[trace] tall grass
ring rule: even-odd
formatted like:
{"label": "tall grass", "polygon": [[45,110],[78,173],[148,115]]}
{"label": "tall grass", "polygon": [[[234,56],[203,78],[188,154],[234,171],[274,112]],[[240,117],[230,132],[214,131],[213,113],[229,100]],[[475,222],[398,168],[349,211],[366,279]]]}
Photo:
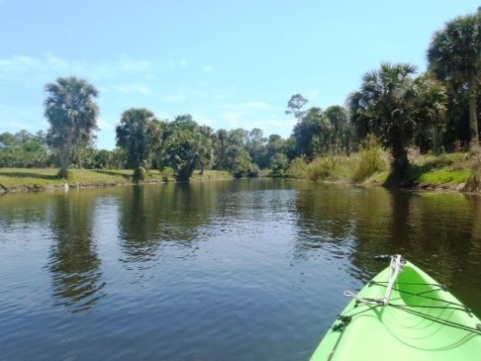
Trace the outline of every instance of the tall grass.
{"label": "tall grass", "polygon": [[349,158],[345,156],[340,156],[328,155],[324,157],[319,157],[314,160],[309,166],[309,179],[313,181],[322,180],[338,180],[346,178],[349,167]]}
{"label": "tall grass", "polygon": [[339,156],[329,155],[315,158],[311,163],[306,162],[306,160],[302,158],[297,158],[293,160],[287,172],[287,177],[295,179],[303,179],[312,181],[325,180],[341,180],[349,177],[349,169],[351,169],[353,165],[353,161],[346,156]]}
{"label": "tall grass", "polygon": [[355,155],[356,159],[355,166],[351,175],[351,179],[355,182],[361,182],[368,179],[377,173],[384,172],[389,170],[389,157],[386,151],[382,147],[379,141],[373,136],[369,136],[359,152]]}
{"label": "tall grass", "polygon": [[288,170],[287,169],[287,174],[288,178],[295,179],[309,179],[309,174],[308,165],[307,161],[303,158],[297,158],[292,161],[292,162]]}

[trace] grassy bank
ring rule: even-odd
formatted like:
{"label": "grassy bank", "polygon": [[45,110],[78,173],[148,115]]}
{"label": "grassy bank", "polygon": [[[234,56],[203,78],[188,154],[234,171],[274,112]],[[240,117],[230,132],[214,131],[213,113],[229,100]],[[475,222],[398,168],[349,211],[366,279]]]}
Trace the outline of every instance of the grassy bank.
{"label": "grassy bank", "polygon": [[[309,163],[301,159],[297,159],[293,161],[287,173],[290,178],[317,181],[346,182],[363,185],[384,184],[390,172],[390,155],[379,147],[370,147],[350,156],[328,156],[320,157]],[[436,156],[432,155],[421,155],[415,152],[410,152],[409,157],[411,165],[411,170],[404,181],[414,188],[425,189],[445,189],[479,191],[479,181],[481,175],[480,156],[474,156],[467,153],[455,153]],[[474,184],[474,188],[469,186]]]}
{"label": "grassy bank", "polygon": [[[369,146],[350,156],[330,156],[320,157],[309,163],[302,159],[295,159],[287,171],[288,178],[315,181],[344,182],[361,185],[382,185],[389,175],[390,169],[390,158],[388,153],[378,146]],[[414,188],[427,189],[441,189],[464,190],[474,192],[480,192],[481,168],[481,156],[474,156],[467,153],[444,154],[439,156],[427,155],[421,155],[410,151],[409,158],[412,166],[406,184],[412,184]],[[59,169],[49,168],[28,169],[12,168],[0,168],[0,192],[35,191],[60,188],[64,187],[65,181],[56,177]],[[70,188],[98,187],[134,184],[132,170],[99,170],[71,169],[71,178],[67,181]],[[191,181],[204,181],[233,179],[228,172],[207,170],[201,174],[198,170],[194,172]],[[158,170],[152,170],[147,173],[144,183],[174,182],[173,172],[168,170],[162,172]],[[268,172],[262,174],[269,176]]]}
{"label": "grassy bank", "polygon": [[[49,168],[34,168],[30,169],[16,168],[0,168],[0,192],[33,191],[60,188],[64,187],[65,181],[55,177],[59,169]],[[133,170],[101,170],[71,169],[71,177],[68,182],[69,187],[98,187],[133,184]],[[232,176],[228,172],[216,171],[205,171],[202,175],[197,170],[192,176],[191,181],[202,181],[232,179]],[[150,183],[171,182],[175,181],[172,173],[167,170],[163,172],[156,170],[151,170],[148,173],[144,183]]]}

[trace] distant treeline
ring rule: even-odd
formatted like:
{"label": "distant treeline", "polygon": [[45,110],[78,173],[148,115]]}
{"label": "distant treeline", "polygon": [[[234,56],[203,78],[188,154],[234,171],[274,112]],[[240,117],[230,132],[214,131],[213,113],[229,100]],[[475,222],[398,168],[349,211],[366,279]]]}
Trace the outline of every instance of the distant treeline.
{"label": "distant treeline", "polygon": [[171,120],[160,120],[147,108],[131,108],[124,112],[116,129],[116,149],[112,151],[95,149],[94,144],[99,109],[95,101],[99,92],[84,80],[73,77],[58,78],[56,82],[46,84],[45,115],[51,126],[47,133],[39,132],[34,135],[24,131],[15,134],[5,133],[0,135],[0,167],[35,167],[60,166],[59,177],[68,177],[68,167],[91,168],[133,168],[135,178],[142,179],[148,169],[170,167],[178,181],[188,181],[194,169],[228,170],[236,177],[257,176],[262,169],[271,169],[273,177],[284,177],[292,161],[300,157],[309,162],[322,155],[349,155],[361,148],[367,136],[375,136],[391,155],[391,181],[403,178],[410,166],[406,151],[410,147],[417,147],[423,154],[430,151],[436,154],[469,148],[473,153],[479,152],[479,129],[481,62],[481,11],[448,21],[444,29],[434,34],[427,52],[428,70],[416,76],[416,67],[410,64],[381,63],[379,69],[365,73],[359,88],[348,96],[347,107],[335,105],[324,110],[318,107],[304,108],[309,101],[299,93],[289,99],[285,112],[295,117],[297,121],[288,139],[275,134],[266,137],[260,129],[214,130],[207,126],[199,124],[188,114],[178,116]]}

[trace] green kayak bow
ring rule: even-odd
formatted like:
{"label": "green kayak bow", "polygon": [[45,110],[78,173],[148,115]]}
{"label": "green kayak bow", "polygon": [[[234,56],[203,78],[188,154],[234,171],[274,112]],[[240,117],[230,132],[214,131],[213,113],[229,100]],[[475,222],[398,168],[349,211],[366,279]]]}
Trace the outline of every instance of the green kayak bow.
{"label": "green kayak bow", "polygon": [[334,361],[355,360],[404,360],[423,360],[450,361],[481,360],[481,322],[476,316],[441,285],[420,269],[399,255],[393,256],[382,256],[378,258],[391,260],[390,266],[383,270],[375,277],[357,294],[345,292],[352,299],[324,337],[312,356],[310,361],[330,360]]}

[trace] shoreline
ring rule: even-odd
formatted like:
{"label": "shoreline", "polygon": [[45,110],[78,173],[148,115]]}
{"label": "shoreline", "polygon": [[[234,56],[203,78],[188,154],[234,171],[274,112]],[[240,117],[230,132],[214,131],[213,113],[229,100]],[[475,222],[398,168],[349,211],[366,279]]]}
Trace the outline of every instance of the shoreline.
{"label": "shoreline", "polygon": [[[10,169],[0,169],[0,195],[19,193],[32,193],[48,191],[56,191],[74,189],[87,189],[139,185],[148,184],[175,183],[176,181],[171,174],[161,172],[157,170],[149,171],[147,177],[144,181],[138,182],[133,181],[133,170],[99,170],[71,169],[72,175],[72,179],[67,181],[56,178],[57,169],[52,168],[40,169],[8,168]],[[201,175],[200,171],[196,171],[191,179],[191,182],[221,180],[229,180],[234,178],[229,173],[222,171],[204,171]]]}
{"label": "shoreline", "polygon": [[[9,172],[13,175],[6,175],[0,169],[0,196],[8,194],[25,193],[31,193],[77,189],[75,190],[140,185],[177,183],[173,177],[164,175],[158,171],[150,171],[147,179],[140,182],[134,182],[128,173],[133,171],[126,170],[99,171],[104,172],[113,179],[107,178],[92,180],[85,179],[91,173],[96,173],[100,170],[79,170],[73,169],[73,179],[69,182],[60,179],[56,179],[53,175],[48,175],[49,179],[45,179],[45,175],[38,174],[40,178],[29,178],[25,181],[22,181],[27,178],[21,175],[23,173],[32,175],[35,174],[35,170],[27,169],[10,169]],[[476,190],[467,190],[467,182],[459,183],[453,182],[449,182],[441,184],[435,184],[427,182],[418,182],[414,187],[399,187],[391,188],[387,187],[387,189],[397,189],[416,192],[457,192],[461,194],[466,194],[477,195],[481,194],[481,190],[478,186]],[[291,181],[304,181],[318,183],[325,183],[350,185],[356,187],[384,187],[383,183],[377,180],[372,179],[357,183],[347,179],[327,180],[329,179],[316,180],[289,178],[282,178]],[[229,173],[222,171],[205,171],[202,175],[197,170],[190,182],[205,182],[223,180],[231,180],[235,179]],[[48,169],[49,173],[54,174],[58,169]],[[7,186],[3,181],[5,178],[10,178]],[[118,179],[117,175],[121,175],[123,179]],[[259,178],[271,178],[266,175]],[[45,173],[44,169],[41,173]]]}

